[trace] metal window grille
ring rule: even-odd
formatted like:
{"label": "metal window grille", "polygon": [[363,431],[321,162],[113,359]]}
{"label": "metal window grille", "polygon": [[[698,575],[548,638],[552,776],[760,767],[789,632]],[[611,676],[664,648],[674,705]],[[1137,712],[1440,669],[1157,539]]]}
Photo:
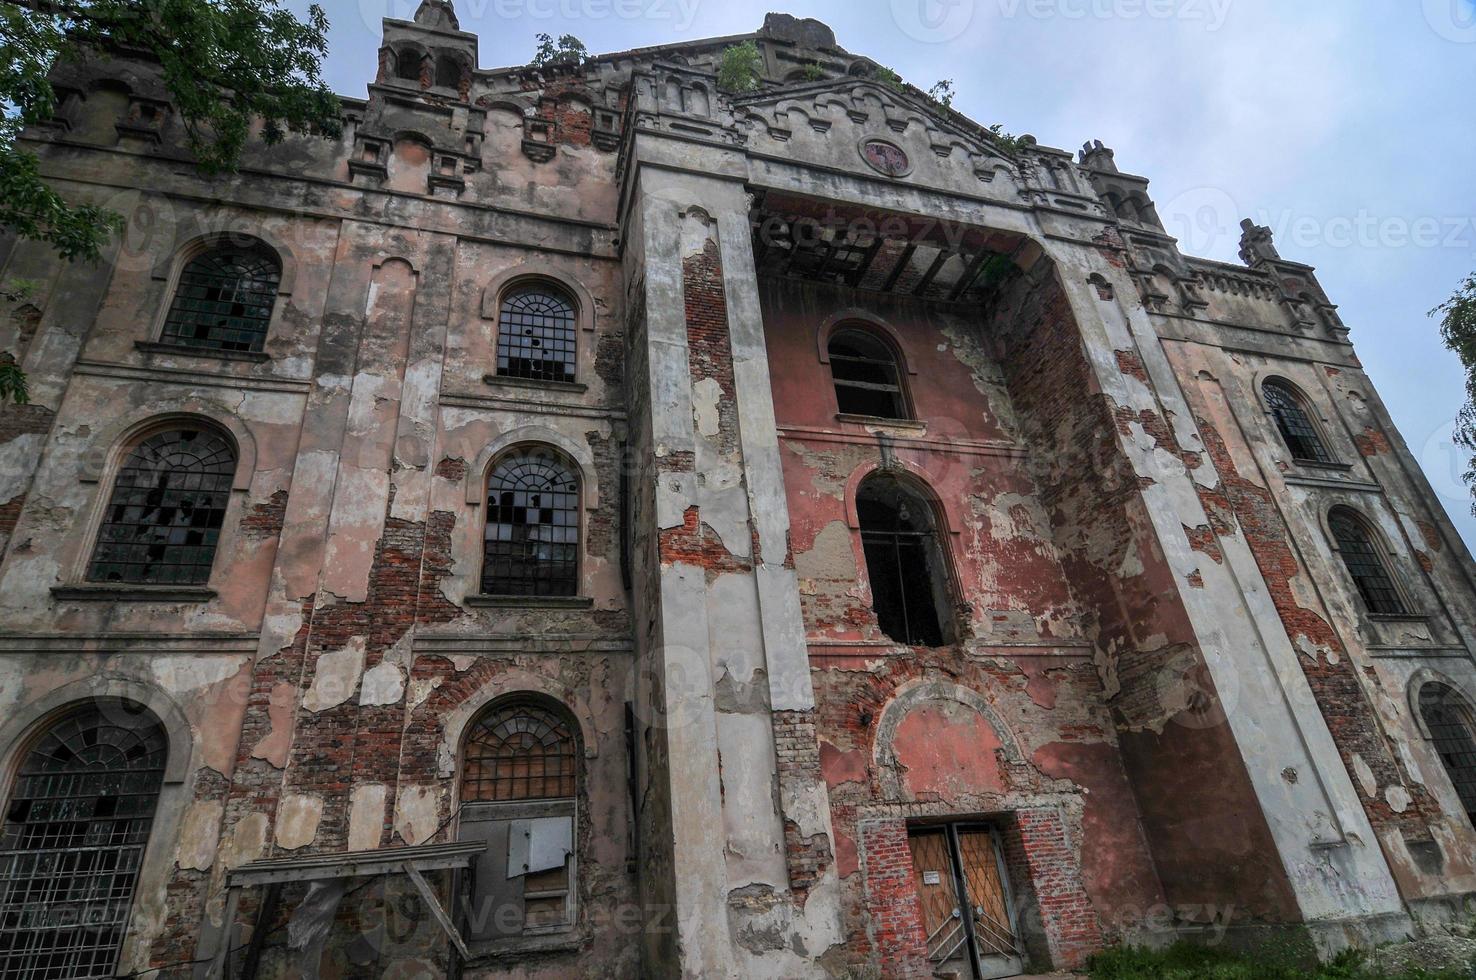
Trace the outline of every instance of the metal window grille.
{"label": "metal window grille", "polygon": [[1329,516],[1329,523],[1344,563],[1369,611],[1375,614],[1401,615],[1407,612],[1403,599],[1388,572],[1380,550],[1360,518],[1346,511],[1336,510]]}
{"label": "metal window grille", "polygon": [[848,330],[835,333],[827,346],[839,410],[844,413],[891,419],[905,419],[907,415],[895,358],[883,343],[859,331]]}
{"label": "metal window grille", "polygon": [[1262,388],[1275,422],[1285,443],[1295,459],[1312,462],[1329,463],[1334,461],[1298,396],[1283,385],[1268,381]]}
{"label": "metal window grille", "polygon": [[497,350],[497,371],[498,375],[546,381],[574,382],[575,378],[576,350],[575,315],[573,305],[559,294],[543,287],[518,289],[506,295],[501,303]]}
{"label": "metal window grille", "polygon": [[579,481],[570,468],[555,458],[521,453],[498,462],[489,478],[482,581],[483,594],[515,596],[576,596],[579,540]]}
{"label": "metal window grille", "polygon": [[857,496],[857,510],[873,604],[882,633],[901,643],[934,647],[943,645],[945,620],[939,546],[930,508],[895,480],[873,478],[863,484]]}
{"label": "metal window grille", "polygon": [[235,450],[222,435],[203,430],[169,430],[144,438],[129,453],[118,473],[89,570],[89,580],[141,584],[202,584],[208,581],[236,467]]}
{"label": "metal window grille", "polygon": [[1476,823],[1476,736],[1473,732],[1470,713],[1460,696],[1453,689],[1441,684],[1427,684],[1420,691],[1421,710],[1435,749],[1456,788],[1459,798],[1469,817]]}
{"label": "metal window grille", "polygon": [[25,756],[7,805],[0,837],[0,980],[56,980],[113,976],[164,772],[168,744],[161,726],[119,702],[100,702],[69,714],[48,730]]}
{"label": "metal window grille", "polygon": [[262,350],[280,282],[281,268],[275,258],[259,252],[224,249],[209,252],[190,261],[183,270],[163,331],[163,340],[168,343],[210,349],[257,352]]}
{"label": "metal window grille", "polygon": [[574,797],[575,792],[576,741],[567,722],[558,714],[536,704],[514,703],[494,708],[478,720],[467,740],[462,785],[462,802],[496,802]]}

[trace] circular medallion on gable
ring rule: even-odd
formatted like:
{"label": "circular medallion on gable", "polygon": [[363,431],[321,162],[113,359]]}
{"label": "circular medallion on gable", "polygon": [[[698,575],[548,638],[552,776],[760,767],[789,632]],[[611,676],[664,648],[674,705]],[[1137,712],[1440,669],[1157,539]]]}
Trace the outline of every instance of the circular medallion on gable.
{"label": "circular medallion on gable", "polygon": [[896,178],[906,176],[912,169],[908,156],[902,149],[889,141],[873,138],[863,139],[860,148],[861,156],[873,169],[887,176]]}

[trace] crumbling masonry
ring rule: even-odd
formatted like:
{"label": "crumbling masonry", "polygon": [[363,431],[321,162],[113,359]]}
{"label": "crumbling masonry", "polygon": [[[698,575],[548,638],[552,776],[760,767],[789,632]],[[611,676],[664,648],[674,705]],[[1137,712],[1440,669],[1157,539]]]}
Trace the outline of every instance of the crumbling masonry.
{"label": "crumbling masonry", "polygon": [[[123,56],[62,65],[58,117],[24,137],[67,196],[125,212],[130,223],[97,264],[66,264],[35,244],[0,238],[2,281],[25,293],[0,314],[0,344],[30,376],[31,404],[0,409],[0,980],[45,976],[991,977],[1071,966],[1111,942],[1301,932],[1325,952],[1438,927],[1476,893],[1476,587],[1471,560],[1356,359],[1342,319],[1308,267],[1280,257],[1267,230],[1247,222],[1240,266],[1183,255],[1158,219],[1148,187],[1095,142],[1079,155],[996,136],[842,50],[824,24],[771,14],[757,34],[598,56],[583,63],[484,71],[448,0],[425,0],[412,22],[389,19],[368,100],[343,98],[344,135],[249,146],[239,173],[208,180],[193,169],[156,67]],[[719,92],[714,71],[725,47],[752,39],[764,66],[750,92]]]}

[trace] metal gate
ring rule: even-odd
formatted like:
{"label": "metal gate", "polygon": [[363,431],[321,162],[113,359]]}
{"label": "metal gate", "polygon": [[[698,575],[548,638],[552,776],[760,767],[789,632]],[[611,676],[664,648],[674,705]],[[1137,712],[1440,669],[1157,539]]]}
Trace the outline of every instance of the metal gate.
{"label": "metal gate", "polygon": [[1023,972],[1023,958],[1017,936],[1006,872],[997,830],[989,826],[957,824],[914,828],[909,834],[916,888],[919,896],[927,938],[928,958],[937,976],[971,977],[980,980],[1014,976]]}

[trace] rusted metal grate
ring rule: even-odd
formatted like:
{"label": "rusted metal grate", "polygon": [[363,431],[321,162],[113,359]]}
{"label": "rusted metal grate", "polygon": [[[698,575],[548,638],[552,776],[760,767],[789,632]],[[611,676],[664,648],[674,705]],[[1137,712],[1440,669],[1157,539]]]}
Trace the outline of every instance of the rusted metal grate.
{"label": "rusted metal grate", "polygon": [[573,305],[557,293],[543,287],[520,289],[507,294],[501,303],[497,350],[497,371],[498,375],[547,381],[574,382],[576,374],[576,335]]}
{"label": "rusted metal grate", "polygon": [[497,463],[489,479],[482,585],[483,594],[511,596],[572,596],[576,595],[579,539],[579,482],[569,466],[548,455],[520,454]]}
{"label": "rusted metal grate", "polygon": [[160,725],[121,702],[106,701],[81,708],[60,720],[39,739],[23,761],[6,809],[0,837],[0,980],[52,980],[112,976],[125,930],[163,776],[168,745]]}
{"label": "rusted metal grate", "polygon": [[1288,448],[1296,460],[1324,463],[1332,463],[1333,459],[1299,397],[1285,386],[1273,381],[1267,381],[1263,386],[1263,392],[1277,426]]}
{"label": "rusted metal grate", "polygon": [[120,467],[89,571],[89,580],[138,584],[203,584],[208,581],[236,467],[235,449],[223,436],[209,431],[184,429],[156,433],[136,444]]}
{"label": "rusted metal grate", "polygon": [[536,704],[514,703],[494,708],[477,722],[467,740],[462,785],[462,802],[495,802],[573,797],[575,793],[575,740],[567,723],[557,714]]}
{"label": "rusted metal grate", "polygon": [[262,350],[282,276],[280,266],[274,258],[261,252],[227,249],[209,252],[190,261],[183,270],[164,328],[162,339],[168,343],[210,349],[255,352]]}
{"label": "rusted metal grate", "polygon": [[1407,611],[1404,601],[1389,574],[1381,551],[1361,519],[1344,508],[1332,510],[1329,516],[1329,525],[1336,541],[1343,561],[1369,611],[1375,614],[1404,615]]}

